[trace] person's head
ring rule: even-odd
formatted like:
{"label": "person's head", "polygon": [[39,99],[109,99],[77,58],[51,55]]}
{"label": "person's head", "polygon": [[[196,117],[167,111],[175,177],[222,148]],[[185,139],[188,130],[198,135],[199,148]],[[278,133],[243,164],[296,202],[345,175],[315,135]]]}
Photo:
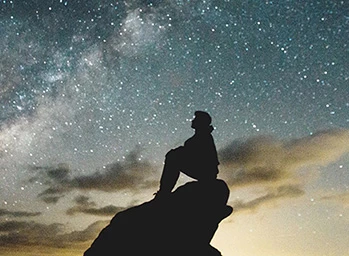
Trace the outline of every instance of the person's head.
{"label": "person's head", "polygon": [[196,110],[194,119],[192,121],[191,127],[196,130],[199,129],[199,130],[204,129],[206,129],[210,127],[211,125],[212,119],[210,115],[206,112],[202,111],[197,111]]}

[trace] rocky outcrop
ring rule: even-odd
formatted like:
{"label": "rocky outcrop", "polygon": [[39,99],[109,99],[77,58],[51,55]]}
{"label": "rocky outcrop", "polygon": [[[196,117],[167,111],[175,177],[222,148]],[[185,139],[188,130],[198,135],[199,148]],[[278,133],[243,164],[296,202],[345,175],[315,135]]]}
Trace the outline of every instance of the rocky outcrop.
{"label": "rocky outcrop", "polygon": [[221,221],[232,213],[232,208],[226,205],[229,195],[229,189],[223,180],[216,180],[209,183],[193,182],[187,183],[170,194],[168,198],[154,199],[150,201],[118,213],[113,218],[108,226],[102,230],[91,246],[84,254],[84,256],[138,256],[142,255],[163,256],[217,256],[221,255],[219,251],[210,245],[210,242]]}

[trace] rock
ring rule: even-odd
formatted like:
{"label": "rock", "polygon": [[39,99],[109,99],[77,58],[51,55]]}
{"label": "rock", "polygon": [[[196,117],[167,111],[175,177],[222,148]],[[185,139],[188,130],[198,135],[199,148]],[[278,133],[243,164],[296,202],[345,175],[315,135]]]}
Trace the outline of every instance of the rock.
{"label": "rock", "polygon": [[142,255],[163,256],[221,256],[220,252],[209,244],[218,226],[219,222],[228,216],[232,213],[232,208],[226,205],[229,195],[229,189],[223,180],[216,180],[209,183],[191,182],[180,187],[165,199],[154,199],[150,201],[118,213],[113,218],[108,226],[102,230],[91,246],[84,254],[84,256],[138,256]]}

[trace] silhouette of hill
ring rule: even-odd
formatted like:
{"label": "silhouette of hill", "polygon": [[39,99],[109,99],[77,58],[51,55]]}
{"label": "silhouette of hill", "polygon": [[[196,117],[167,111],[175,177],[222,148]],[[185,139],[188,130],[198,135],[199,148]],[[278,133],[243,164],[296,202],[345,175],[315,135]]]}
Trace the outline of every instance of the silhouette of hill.
{"label": "silhouette of hill", "polygon": [[221,180],[215,180],[208,183],[194,182],[187,183],[170,194],[168,198],[154,199],[150,201],[118,213],[114,216],[109,225],[102,230],[91,246],[84,254],[84,256],[137,256],[141,255],[164,256],[218,256],[222,254],[215,248],[210,245],[210,242],[221,221],[232,213],[232,208],[226,205],[229,195],[229,190],[225,182]]}

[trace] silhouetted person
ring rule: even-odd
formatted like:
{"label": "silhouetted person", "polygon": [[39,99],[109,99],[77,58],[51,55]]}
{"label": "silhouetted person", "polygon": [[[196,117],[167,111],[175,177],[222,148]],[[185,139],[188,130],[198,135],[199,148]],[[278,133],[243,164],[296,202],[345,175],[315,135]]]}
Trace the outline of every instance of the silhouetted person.
{"label": "silhouetted person", "polygon": [[[113,218],[108,226],[103,229],[91,245],[85,252],[83,256],[109,256],[120,255],[137,256],[141,255],[164,256],[191,256],[195,255],[206,256],[221,256],[220,252],[210,244],[220,222],[231,214],[234,209],[227,205],[229,194],[229,188],[224,181],[217,179],[218,167],[219,163],[216,149],[212,135],[211,117],[208,113],[201,111],[195,111],[195,117],[192,121],[192,128],[195,129],[195,134],[185,142],[183,146],[170,150],[166,155],[165,163],[160,183],[160,188],[154,200],[138,205],[117,213]],[[172,193],[174,187],[181,171],[196,180],[179,187]]]}
{"label": "silhouetted person", "polygon": [[199,111],[195,111],[195,117],[192,121],[191,127],[195,130],[195,134],[185,142],[183,146],[171,150],[167,153],[163,170],[160,182],[160,188],[155,197],[156,199],[166,197],[170,194],[176,183],[179,177],[180,171],[192,178],[203,182],[207,182],[215,180],[217,176],[219,163],[217,155],[217,151],[211,133],[214,129],[211,124],[212,118],[207,112]]}

